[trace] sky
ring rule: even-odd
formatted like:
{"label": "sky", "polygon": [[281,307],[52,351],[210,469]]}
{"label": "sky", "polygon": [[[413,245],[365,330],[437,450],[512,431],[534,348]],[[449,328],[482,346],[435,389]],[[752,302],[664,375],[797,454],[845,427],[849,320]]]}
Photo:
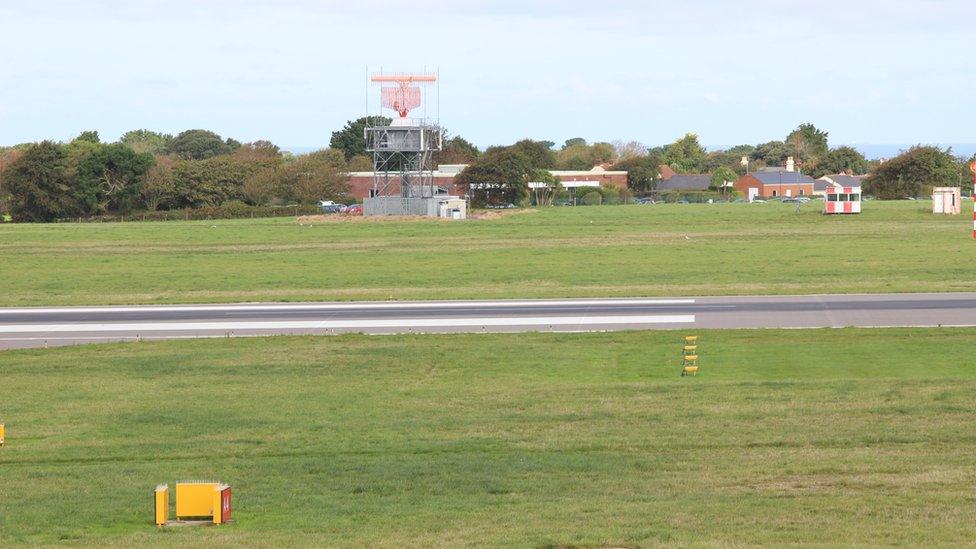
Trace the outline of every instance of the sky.
{"label": "sky", "polygon": [[837,0],[533,1],[462,1],[164,0],[0,1],[0,146],[45,139],[68,140],[85,129],[98,130],[104,140],[114,140],[127,130],[145,128],[174,134],[189,128],[207,128],[244,142],[266,138],[285,148],[327,147],[331,132],[366,112],[367,91],[375,105],[379,92],[366,86],[366,70],[439,71],[439,113],[442,126],[483,148],[528,137],[558,142],[577,136],[593,141],[636,140],[654,147],[694,131],[709,148],[781,139],[800,123],[811,122],[830,133],[830,144],[976,143],[976,3],[971,0]]}

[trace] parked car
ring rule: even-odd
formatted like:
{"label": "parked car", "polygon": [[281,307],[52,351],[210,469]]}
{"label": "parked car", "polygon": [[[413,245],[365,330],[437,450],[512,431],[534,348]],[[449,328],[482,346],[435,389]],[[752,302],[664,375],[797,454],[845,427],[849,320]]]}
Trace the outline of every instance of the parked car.
{"label": "parked car", "polygon": [[363,214],[363,206],[360,204],[356,204],[347,207],[342,213],[347,214],[345,215],[362,216]]}
{"label": "parked car", "polygon": [[346,206],[342,204],[332,203],[326,204],[322,204],[320,201],[319,206],[323,213],[329,214],[342,212]]}
{"label": "parked car", "polygon": [[574,204],[570,201],[566,200],[562,200],[560,201],[556,201],[554,202],[554,206],[568,207],[572,207],[573,205]]}

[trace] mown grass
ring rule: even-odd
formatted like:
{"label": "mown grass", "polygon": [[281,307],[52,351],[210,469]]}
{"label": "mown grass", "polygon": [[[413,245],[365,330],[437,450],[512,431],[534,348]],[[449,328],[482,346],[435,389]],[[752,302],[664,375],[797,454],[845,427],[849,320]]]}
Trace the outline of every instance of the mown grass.
{"label": "mown grass", "polygon": [[[365,337],[357,336],[199,340],[10,351],[0,354],[3,374],[0,414],[8,426],[7,446],[0,450],[0,544],[330,546],[447,546],[486,545],[649,546],[663,544],[901,544],[923,546],[968,543],[976,536],[973,484],[976,480],[976,375],[972,353],[973,329],[701,331],[702,374],[693,378],[678,378],[679,333],[517,334]],[[151,524],[149,490],[158,482],[210,478],[234,485],[234,525],[157,531]]]}
{"label": "mown grass", "polygon": [[388,221],[301,225],[291,219],[105,224],[0,225],[0,306],[293,300],[404,299],[756,294],[768,293],[879,292],[970,290],[974,275],[969,221],[960,216],[932,216],[927,202],[867,202],[861,216],[822,216],[813,202],[796,214],[791,204],[675,205],[560,208],[490,220],[460,222]]}

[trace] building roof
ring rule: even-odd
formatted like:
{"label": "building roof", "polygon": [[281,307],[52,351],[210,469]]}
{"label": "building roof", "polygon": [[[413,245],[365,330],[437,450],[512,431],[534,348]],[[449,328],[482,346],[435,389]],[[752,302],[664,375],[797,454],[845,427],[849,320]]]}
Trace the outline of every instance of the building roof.
{"label": "building roof", "polygon": [[606,170],[600,166],[596,166],[590,170],[548,170],[552,175],[557,177],[561,176],[565,177],[578,176],[591,176],[598,175],[596,176],[615,175],[626,175],[628,171],[612,171]]}
{"label": "building roof", "polygon": [[659,167],[659,174],[661,179],[665,180],[669,179],[677,174],[671,167],[665,164],[661,164]]}
{"label": "building roof", "polygon": [[831,175],[826,175],[816,180],[814,189],[817,191],[824,191],[832,184],[843,187],[858,187],[862,185],[863,181],[866,176],[855,176],[844,174],[835,174]]}
{"label": "building roof", "polygon": [[788,171],[784,169],[773,171],[767,171],[751,172],[748,174],[758,180],[765,185],[788,184],[816,184],[814,179],[800,172],[792,171]]}
{"label": "building roof", "polygon": [[[354,172],[347,172],[346,175],[348,177],[373,177],[374,173],[373,171],[356,171]],[[432,172],[432,178],[450,178],[452,179],[456,177],[457,173],[448,173],[436,170]],[[390,174],[396,174],[401,172],[391,171]]]}
{"label": "building roof", "polygon": [[664,190],[697,191],[701,191],[708,190],[711,184],[710,176],[706,174],[675,174],[670,177],[659,182],[655,189],[659,191]]}

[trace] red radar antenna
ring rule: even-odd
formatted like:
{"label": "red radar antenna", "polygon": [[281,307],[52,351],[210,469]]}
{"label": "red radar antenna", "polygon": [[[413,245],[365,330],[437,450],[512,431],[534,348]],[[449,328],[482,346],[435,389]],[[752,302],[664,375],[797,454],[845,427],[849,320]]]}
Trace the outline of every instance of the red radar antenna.
{"label": "red radar antenna", "polygon": [[431,84],[437,81],[436,75],[427,73],[397,73],[393,74],[374,74],[370,81],[381,86],[381,101],[382,107],[396,111],[401,118],[406,118],[411,110],[419,107],[422,103],[422,93],[420,87],[412,84]]}

